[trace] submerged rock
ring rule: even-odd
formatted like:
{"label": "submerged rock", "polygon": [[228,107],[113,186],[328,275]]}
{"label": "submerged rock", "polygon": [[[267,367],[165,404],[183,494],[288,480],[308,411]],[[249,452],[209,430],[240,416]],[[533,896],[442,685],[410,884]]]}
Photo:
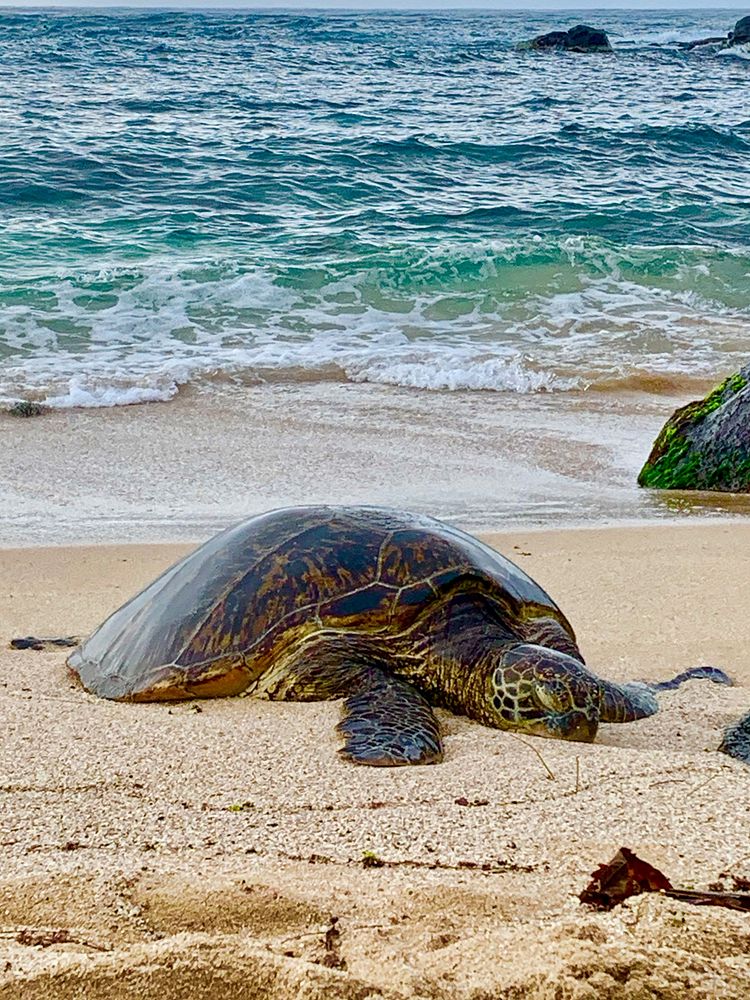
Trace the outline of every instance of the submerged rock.
{"label": "submerged rock", "polygon": [[703,46],[714,45],[719,43],[723,45],[727,45],[727,36],[715,36],[684,43],[679,43],[681,48],[683,48],[689,51],[695,48]]}
{"label": "submerged rock", "polygon": [[576,52],[599,52],[604,51],[611,52],[612,48],[607,35],[604,31],[585,25],[578,25],[567,31],[555,31],[539,36],[528,43],[526,47],[532,49],[561,49]]}
{"label": "submerged rock", "polygon": [[690,403],[679,409],[670,417],[655,442],[650,455],[638,477],[639,485],[658,489],[709,490],[732,492],[750,492],[750,363],[737,373],[726,379],[703,400]]}

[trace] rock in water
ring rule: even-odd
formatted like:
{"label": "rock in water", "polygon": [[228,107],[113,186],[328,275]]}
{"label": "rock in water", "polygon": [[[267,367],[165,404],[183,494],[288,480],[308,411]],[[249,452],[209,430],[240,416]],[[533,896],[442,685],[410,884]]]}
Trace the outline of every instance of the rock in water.
{"label": "rock in water", "polygon": [[710,37],[687,43],[681,43],[680,47],[689,51],[699,47],[718,44],[722,48],[746,44],[750,43],[750,16],[746,16],[737,21],[733,30],[723,37]]}
{"label": "rock in water", "polygon": [[737,373],[726,379],[703,400],[690,403],[679,409],[670,417],[655,442],[650,455],[638,477],[639,485],[658,489],[709,490],[732,492],[750,492],[750,363]]}
{"label": "rock in water", "polygon": [[49,408],[44,404],[29,400],[20,400],[8,408],[7,412],[13,416],[28,418],[42,415],[48,412]]}
{"label": "rock in water", "polygon": [[527,44],[530,49],[562,49],[575,52],[611,52],[612,48],[607,35],[604,31],[585,25],[578,25],[567,31],[555,31],[539,36]]}
{"label": "rock in water", "polygon": [[568,48],[573,51],[581,52],[598,51],[613,51],[606,32],[584,25],[578,25],[568,31]]}
{"label": "rock in water", "polygon": [[731,46],[750,43],[750,16],[746,16],[737,21],[734,30],[730,33],[729,40]]}
{"label": "rock in water", "polygon": [[719,44],[723,46],[727,45],[727,36],[715,36],[697,40],[690,42],[686,42],[678,43],[679,47],[689,51],[699,47]]}
{"label": "rock in water", "polygon": [[534,39],[528,44],[530,48],[538,49],[551,48],[568,48],[568,31],[553,31],[538,37]]}

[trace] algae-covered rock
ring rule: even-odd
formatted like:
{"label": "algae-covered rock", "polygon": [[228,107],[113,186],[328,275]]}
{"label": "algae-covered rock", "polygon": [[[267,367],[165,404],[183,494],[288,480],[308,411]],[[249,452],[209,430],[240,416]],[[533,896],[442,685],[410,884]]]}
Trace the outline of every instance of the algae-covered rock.
{"label": "algae-covered rock", "polygon": [[9,407],[7,412],[11,415],[26,418],[40,416],[48,412],[49,407],[41,403],[30,400],[20,400]]}
{"label": "algae-covered rock", "polygon": [[750,492],[750,363],[737,373],[726,379],[703,400],[690,403],[679,409],[670,417],[655,442],[651,453],[638,478],[639,485],[658,489],[711,490],[731,492]]}

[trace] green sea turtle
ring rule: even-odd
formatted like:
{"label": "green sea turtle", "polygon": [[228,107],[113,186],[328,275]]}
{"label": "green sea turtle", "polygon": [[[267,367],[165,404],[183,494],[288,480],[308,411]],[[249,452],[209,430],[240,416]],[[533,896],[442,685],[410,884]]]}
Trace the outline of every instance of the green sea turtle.
{"label": "green sea turtle", "polygon": [[[272,699],[313,700],[344,697],[344,712],[339,728],[346,742],[340,753],[356,763],[378,765],[433,763],[442,760],[442,741],[433,706],[440,706],[494,727],[571,740],[593,741],[600,722],[625,722],[649,716],[659,709],[654,693],[660,685],[617,684],[600,679],[585,667],[570,623],[549,596],[517,566],[472,536],[431,518],[382,508],[317,506],[280,509],[255,517],[217,535],[176,564],[111,616],[69,658],[68,663],[88,691],[109,699],[148,701],[249,694]],[[693,675],[729,682],[722,672],[709,667],[692,670],[663,686],[671,686]]]}

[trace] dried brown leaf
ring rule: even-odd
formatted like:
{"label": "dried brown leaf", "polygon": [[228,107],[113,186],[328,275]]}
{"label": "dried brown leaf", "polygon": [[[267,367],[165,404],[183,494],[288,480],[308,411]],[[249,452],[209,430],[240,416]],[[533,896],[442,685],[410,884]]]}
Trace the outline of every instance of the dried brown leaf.
{"label": "dried brown leaf", "polygon": [[622,847],[608,863],[602,865],[592,873],[591,881],[579,896],[581,902],[597,909],[608,910],[632,896],[647,892],[671,890],[673,886],[663,873],[638,857],[626,847]]}

